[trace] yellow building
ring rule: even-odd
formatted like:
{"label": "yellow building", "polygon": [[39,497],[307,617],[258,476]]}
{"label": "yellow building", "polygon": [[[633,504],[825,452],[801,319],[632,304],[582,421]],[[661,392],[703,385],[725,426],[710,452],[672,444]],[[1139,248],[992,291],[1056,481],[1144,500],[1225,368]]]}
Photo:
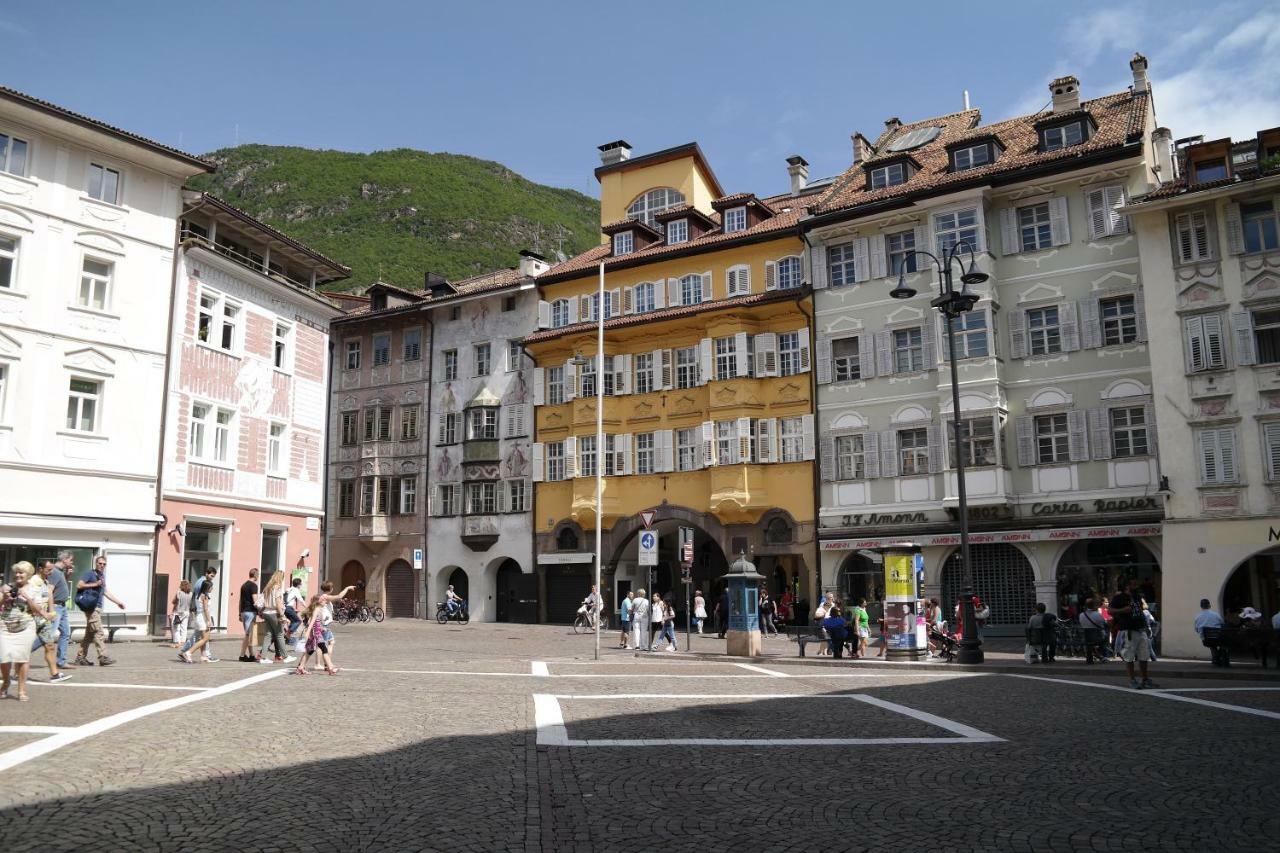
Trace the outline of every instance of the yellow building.
{"label": "yellow building", "polygon": [[[798,225],[807,201],[802,165],[792,162],[793,194],[767,198],[724,194],[696,143],[632,159],[625,142],[601,146],[603,165],[595,171],[601,185],[602,245],[554,267],[539,277],[540,330],[524,340],[535,365],[534,528],[542,617],[548,621],[570,621],[594,574],[594,530],[602,523],[604,597],[613,610],[629,588],[675,594],[683,610],[679,527],[694,530],[692,578],[711,606],[729,562],[744,550],[768,579],[772,594],[809,599],[816,584],[812,304],[805,247]],[[652,572],[637,565],[641,512],[655,509],[659,564]],[[596,357],[600,279],[604,279],[605,340],[603,365]],[[596,448],[596,383],[604,383],[604,448]],[[595,466],[602,461],[605,478],[603,506],[597,511]]]}

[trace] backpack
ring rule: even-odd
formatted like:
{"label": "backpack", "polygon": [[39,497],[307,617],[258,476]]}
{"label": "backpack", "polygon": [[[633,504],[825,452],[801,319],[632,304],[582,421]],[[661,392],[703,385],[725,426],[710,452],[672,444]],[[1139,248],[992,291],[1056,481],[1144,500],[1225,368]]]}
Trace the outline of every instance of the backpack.
{"label": "backpack", "polygon": [[74,600],[77,607],[86,614],[91,613],[97,609],[100,598],[100,588],[92,588],[80,590],[76,593]]}
{"label": "backpack", "polygon": [[193,589],[188,612],[195,613],[199,610],[199,599],[203,592],[206,584],[206,580],[201,578]]}

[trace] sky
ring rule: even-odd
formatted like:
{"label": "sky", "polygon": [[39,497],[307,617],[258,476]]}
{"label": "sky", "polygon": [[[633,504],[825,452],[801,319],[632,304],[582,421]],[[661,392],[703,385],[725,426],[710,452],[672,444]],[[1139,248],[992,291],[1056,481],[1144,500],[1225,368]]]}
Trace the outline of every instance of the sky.
{"label": "sky", "polygon": [[1280,123],[1280,2],[1241,2],[965,3],[757,2],[640,3],[532,2],[288,2],[26,2],[0,0],[0,83],[193,153],[250,142],[361,151],[407,147],[494,159],[535,181],[596,194],[597,145],[622,137],[637,155],[690,141],[699,142],[726,192],[776,193],[788,189],[785,158],[797,153],[809,160],[811,178],[841,173],[849,164],[853,131],[874,140],[890,116],[908,121],[962,110],[964,89],[987,123],[1045,107],[1051,78],[1075,73],[1085,99],[1125,89],[1132,80],[1128,61],[1136,49],[1149,57],[1158,121],[1179,136],[1245,138]]}

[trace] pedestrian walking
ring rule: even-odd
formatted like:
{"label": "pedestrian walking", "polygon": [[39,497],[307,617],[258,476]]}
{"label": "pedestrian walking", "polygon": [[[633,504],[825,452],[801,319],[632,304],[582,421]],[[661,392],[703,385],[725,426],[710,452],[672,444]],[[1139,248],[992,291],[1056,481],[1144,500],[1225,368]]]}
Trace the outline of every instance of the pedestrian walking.
{"label": "pedestrian walking", "polygon": [[1048,612],[1045,604],[1041,602],[1036,604],[1036,611],[1028,620],[1028,643],[1038,647],[1040,663],[1045,664],[1053,662],[1056,655],[1056,615]]}
{"label": "pedestrian walking", "polygon": [[668,646],[667,650],[672,652],[677,651],[675,626],[676,616],[676,612],[674,606],[668,602],[663,602],[663,612],[662,637],[668,641]]}
{"label": "pedestrian walking", "polygon": [[[1123,634],[1123,645],[1120,651],[1132,689],[1152,689],[1158,686],[1150,679],[1148,670],[1151,659],[1151,639],[1148,634],[1147,621],[1143,614],[1141,597],[1138,589],[1139,581],[1135,578],[1129,580],[1127,591],[1118,592],[1110,601],[1110,610],[1117,633],[1117,641]],[[1141,671],[1141,680],[1135,675],[1135,663]]]}
{"label": "pedestrian walking", "polygon": [[695,592],[694,601],[694,616],[698,635],[703,635],[703,624],[707,617],[707,613],[705,605],[705,599],[701,590]]}
{"label": "pedestrian walking", "polygon": [[[336,594],[332,593],[334,586],[332,581],[326,581],[321,584],[320,591],[313,599],[319,603],[318,617],[321,625],[321,634],[326,647],[324,658],[324,665],[333,669],[333,674],[339,671],[333,661],[336,639],[332,631],[333,615],[332,603],[337,600],[344,599],[348,593],[356,589],[356,585],[349,585]],[[458,598],[459,603],[463,600]],[[320,668],[318,664],[316,670]]]}
{"label": "pedestrian walking", "polygon": [[37,635],[36,618],[48,619],[50,615],[43,610],[29,586],[29,581],[34,573],[34,567],[28,561],[21,561],[12,565],[13,583],[0,586],[0,677],[0,699],[8,698],[11,681],[17,679],[17,701],[28,701],[26,686],[32,644]]}
{"label": "pedestrian walking", "polygon": [[719,627],[719,639],[725,639],[728,626],[729,610],[729,597],[727,587],[721,594],[716,609],[717,620]]}
{"label": "pedestrian walking", "polygon": [[218,662],[208,647],[209,634],[213,621],[210,609],[210,596],[214,587],[217,568],[213,566],[206,566],[203,578],[198,580],[194,588],[188,617],[191,632],[178,653],[179,660],[185,663],[193,663],[192,652],[199,654],[203,663]]}
{"label": "pedestrian walking", "polygon": [[256,658],[263,664],[268,662],[265,652],[269,643],[274,646],[273,663],[288,663],[297,659],[289,654],[283,637],[282,622],[284,617],[285,573],[278,571],[272,575],[261,593],[263,604],[260,615],[266,628],[260,650]]}
{"label": "pedestrian walking", "polygon": [[261,608],[261,600],[259,596],[259,588],[257,583],[258,569],[253,567],[249,572],[248,578],[241,586],[239,592],[239,605],[238,609],[243,631],[242,641],[239,658],[239,662],[256,662],[259,658],[250,653],[252,645],[252,638],[251,631]]}
{"label": "pedestrian walking", "polygon": [[[68,611],[69,587],[66,573],[62,570],[60,562],[46,558],[37,562],[38,571],[36,576],[41,578],[48,589],[49,611],[57,634],[55,655],[57,671],[62,672],[72,667],[65,661],[71,633]],[[61,551],[60,558],[64,555],[69,565],[73,564],[73,555],[68,551]],[[37,636],[37,643],[44,645],[43,641]],[[32,652],[36,651],[37,646],[33,645]]]}
{"label": "pedestrian walking", "polygon": [[635,595],[631,612],[633,641],[632,645],[637,653],[641,650],[649,650],[649,645],[647,641],[649,628],[648,621],[650,606],[645,589],[638,589]]}
{"label": "pedestrian walking", "polygon": [[854,658],[866,658],[870,633],[870,619],[865,599],[859,599],[857,604],[851,609],[850,630],[856,633],[857,643]]}
{"label": "pedestrian walking", "polygon": [[286,636],[291,639],[302,623],[302,618],[301,614],[305,606],[306,597],[302,587],[303,579],[299,578],[293,578],[285,596],[285,616],[289,619],[286,631]]}
{"label": "pedestrian walking", "polygon": [[70,679],[71,675],[61,672],[56,660],[59,635],[57,615],[51,603],[51,590],[46,577],[54,564],[52,560],[41,560],[41,568],[28,580],[27,589],[38,605],[38,611],[43,614],[35,618],[36,638],[30,650],[33,654],[38,648],[42,649],[50,675],[50,683],[57,683]]}
{"label": "pedestrian walking", "polygon": [[766,590],[761,590],[758,607],[760,622],[762,636],[777,636],[778,632],[774,622],[775,605]]}
{"label": "pedestrian walking", "polygon": [[91,666],[87,655],[90,642],[94,644],[98,665],[105,666],[113,665],[116,661],[105,654],[104,634],[101,611],[104,598],[117,605],[122,610],[126,609],[124,603],[115,597],[107,590],[105,575],[107,567],[107,557],[100,555],[94,560],[94,569],[84,575],[77,583],[76,604],[84,613],[86,620],[84,635],[76,661],[77,666]]}
{"label": "pedestrian walking", "polygon": [[[307,639],[303,656],[294,671],[296,675],[308,676],[307,664],[313,654],[318,653],[326,673],[334,677],[339,671],[332,663],[330,643],[323,623],[323,612],[327,604],[326,597],[323,592],[314,596],[306,611],[306,618],[303,630]],[[331,581],[326,584],[332,588]],[[331,632],[328,636],[331,639]]]}
{"label": "pedestrian walking", "polygon": [[189,580],[183,578],[180,582],[179,589],[171,600],[172,615],[170,617],[173,647],[178,649],[182,648],[186,638],[187,629],[190,619],[192,588]]}
{"label": "pedestrian walking", "polygon": [[835,659],[841,659],[843,655],[843,649],[848,633],[848,625],[838,607],[833,607],[822,620],[822,625],[829,638],[830,652]]}
{"label": "pedestrian walking", "polygon": [[664,619],[664,604],[660,594],[655,592],[652,597],[649,613],[650,623],[649,647],[651,651],[657,649],[657,639],[662,630],[662,626]]}
{"label": "pedestrian walking", "polygon": [[629,648],[629,637],[631,630],[631,616],[634,597],[634,592],[629,590],[620,605],[621,631],[619,647],[624,649]]}

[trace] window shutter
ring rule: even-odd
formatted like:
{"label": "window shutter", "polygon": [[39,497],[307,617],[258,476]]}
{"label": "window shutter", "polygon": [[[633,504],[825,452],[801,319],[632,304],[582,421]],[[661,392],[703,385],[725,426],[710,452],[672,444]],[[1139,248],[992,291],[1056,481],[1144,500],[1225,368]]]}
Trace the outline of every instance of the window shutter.
{"label": "window shutter", "polygon": [[508,493],[510,488],[509,481],[501,480],[495,484],[497,510],[500,514],[508,511]]}
{"label": "window shutter", "polygon": [[701,423],[702,444],[701,467],[710,467],[717,465],[716,454],[715,425],[714,421],[705,421]]}
{"label": "window shutter", "polygon": [[883,278],[888,276],[888,267],[885,236],[880,233],[869,238],[869,250],[870,278],[875,279]]}
{"label": "window shutter", "polygon": [[614,389],[615,395],[624,395],[632,393],[632,356],[628,354],[614,355],[614,368],[615,372]]}
{"label": "window shutter", "polygon": [[777,456],[774,450],[774,438],[777,432],[776,419],[770,418],[757,420],[757,461],[761,463],[770,463],[776,460]]}
{"label": "window shutter", "polygon": [[581,319],[580,314],[580,298],[577,296],[572,296],[567,298],[568,306],[568,312],[567,317],[570,324],[577,322]]}
{"label": "window shutter", "polygon": [[863,434],[864,465],[867,479],[880,478],[881,472],[879,446],[879,436],[877,432],[872,431]]}
{"label": "window shutter", "polygon": [[1063,196],[1057,196],[1049,200],[1049,206],[1051,237],[1051,241],[1054,246],[1066,245],[1071,242],[1067,198]]}
{"label": "window shutter", "polygon": [[563,397],[566,402],[574,399],[577,395],[577,370],[575,365],[571,359],[565,363],[564,370],[564,392]]}
{"label": "window shutter", "polygon": [[1206,484],[1211,484],[1219,481],[1220,473],[1218,461],[1219,453],[1217,430],[1201,430],[1197,435],[1201,483]]}
{"label": "window shutter", "polygon": [[633,473],[632,442],[632,434],[627,433],[615,436],[615,454],[616,458],[614,470],[621,475],[629,475]]}
{"label": "window shutter", "polygon": [[1158,457],[1158,440],[1154,409],[1153,403],[1147,403],[1143,405],[1144,417],[1144,422],[1146,426],[1148,454],[1153,457]]}
{"label": "window shutter", "polygon": [[1240,207],[1238,203],[1232,202],[1225,205],[1225,224],[1227,236],[1228,251],[1232,254],[1241,254],[1245,251]]}
{"label": "window shutter", "polygon": [[1096,348],[1102,345],[1102,339],[1097,299],[1091,297],[1077,300],[1077,311],[1079,319],[1079,329],[1081,348],[1086,349]]}
{"label": "window shutter", "polygon": [[765,287],[766,291],[770,291],[775,290],[777,286],[776,263],[772,261],[765,261]]}
{"label": "window shutter", "polygon": [[[598,303],[598,292],[596,293],[582,295],[578,301],[578,308],[579,310],[577,318],[579,322],[585,322],[591,320],[591,308],[594,303]],[[602,306],[597,307],[602,308]]]}
{"label": "window shutter", "polygon": [[868,239],[864,237],[858,237],[853,240],[853,249],[855,272],[854,280],[859,283],[868,280],[871,276]]}
{"label": "window shutter", "polygon": [[[827,335],[818,335],[816,343],[816,356],[815,360],[816,380],[818,384],[828,384],[832,381],[833,369],[833,352],[831,340]],[[759,352],[759,343],[757,343],[757,352]]]}
{"label": "window shutter", "polygon": [[666,278],[667,296],[667,303],[671,306],[678,306],[683,304],[679,280],[678,278]]}
{"label": "window shutter", "polygon": [[446,442],[446,436],[445,427],[447,415],[437,415],[435,419],[436,423],[436,432],[437,436],[436,445],[444,445]]}
{"label": "window shutter", "polygon": [[1111,235],[1129,233],[1130,228],[1128,217],[1118,213],[1119,208],[1123,207],[1126,202],[1125,188],[1121,185],[1104,187],[1104,202],[1107,213],[1106,225],[1107,229],[1106,233]]}
{"label": "window shutter", "polygon": [[938,473],[942,471],[944,466],[943,454],[945,445],[943,438],[943,428],[938,424],[932,423],[927,426],[927,442],[929,473]]}
{"label": "window shutter", "polygon": [[623,308],[623,314],[628,315],[632,314],[634,309],[634,287],[627,287],[622,290]]}
{"label": "window shutter", "polygon": [[1068,434],[1068,449],[1070,462],[1088,461],[1087,412],[1081,409],[1073,409],[1067,412]]}
{"label": "window shutter", "polygon": [[734,297],[737,293],[737,284],[738,272],[736,268],[731,268],[726,271],[726,297]]}
{"label": "window shutter", "polygon": [[1203,323],[1205,346],[1206,367],[1217,368],[1225,366],[1225,356],[1222,339],[1222,314],[1210,314],[1203,317]]}
{"label": "window shutter", "polygon": [[760,377],[778,376],[777,341],[777,333],[762,333],[755,336],[755,376]]}
{"label": "window shutter", "polygon": [[859,357],[860,377],[864,380],[877,376],[875,352],[871,334],[864,334],[858,337],[859,349]]}
{"label": "window shutter", "polygon": [[802,437],[802,459],[812,461],[815,457],[815,439],[814,416],[810,414],[801,415]]}
{"label": "window shutter", "polygon": [[712,341],[708,338],[702,338],[699,343],[700,357],[700,374],[698,384],[700,385],[705,384],[710,381],[714,375],[713,368],[713,358]]}
{"label": "window shutter", "polygon": [[1256,363],[1256,357],[1255,342],[1251,314],[1247,311],[1231,312],[1231,323],[1234,339],[1236,364],[1240,366],[1252,365]]}
{"label": "window shutter", "polygon": [[670,472],[674,469],[673,450],[673,430],[659,430],[655,432],[656,452],[656,470],[660,472]]}
{"label": "window shutter", "polygon": [[751,372],[751,359],[749,347],[749,336],[745,331],[734,334],[735,358],[736,362],[735,375],[739,377],[749,377]]}
{"label": "window shutter", "polygon": [[705,272],[701,274],[701,301],[704,302],[712,301],[713,297],[713,278],[711,272]]}
{"label": "window shutter", "polygon": [[1112,457],[1112,445],[1109,410],[1105,408],[1088,409],[1088,421],[1092,451],[1092,459],[1097,460],[1104,460]]}
{"label": "window shutter", "polygon": [[[664,308],[668,305],[667,294],[667,288],[662,278],[651,283],[653,295],[653,303],[654,310],[659,310]],[[672,302],[673,305],[677,303]]]}
{"label": "window shutter", "polygon": [[927,321],[921,326],[922,354],[924,370],[934,370],[938,362],[936,328],[934,323]]}
{"label": "window shutter", "polygon": [[896,433],[893,429],[880,432],[879,446],[880,454],[880,476],[890,478],[898,476],[898,465],[896,439]]}
{"label": "window shutter", "polygon": [[1110,218],[1110,211],[1107,204],[1106,195],[1106,188],[1096,188],[1085,192],[1090,239],[1098,239],[1107,235]]}
{"label": "window shutter", "polygon": [[891,331],[885,330],[874,334],[876,352],[877,376],[889,376],[895,374],[891,346]]}
{"label": "window shutter", "polygon": [[835,437],[825,433],[820,440],[819,466],[821,479],[827,482],[836,481]]}
{"label": "window shutter", "polygon": [[829,274],[827,264],[825,245],[816,245],[811,247],[810,257],[811,265],[811,280],[813,289],[826,289],[829,285]]}
{"label": "window shutter", "polygon": [[436,497],[436,489],[429,489],[426,497],[427,501],[427,515],[431,517],[438,516],[438,501]]}
{"label": "window shutter", "polygon": [[1058,305],[1061,328],[1061,341],[1063,351],[1068,352],[1078,351],[1080,347],[1080,337],[1075,302],[1066,302]]}
{"label": "window shutter", "polygon": [[1021,239],[1017,223],[1017,210],[1012,206],[1001,211],[1001,226],[1003,255],[1011,255],[1021,251]]}
{"label": "window shutter", "polygon": [[564,473],[565,479],[573,479],[577,477],[578,458],[577,457],[577,439],[574,435],[564,438]]}
{"label": "window shutter", "polygon": [[938,357],[942,363],[947,363],[950,359],[950,342],[947,337],[947,324],[949,321],[945,314],[938,313],[935,318],[934,325],[936,332]]}
{"label": "window shutter", "polygon": [[1264,449],[1267,466],[1267,476],[1268,480],[1280,479],[1280,422],[1268,422],[1263,425]]}
{"label": "window shutter", "polygon": [[752,433],[752,419],[748,417],[737,418],[738,454],[738,463],[749,464],[753,462],[751,443]]}
{"label": "window shutter", "polygon": [[673,372],[672,361],[673,355],[671,349],[663,349],[654,352],[654,368],[655,373],[654,382],[654,387],[670,391],[673,387]]}
{"label": "window shutter", "polygon": [[1017,359],[1027,358],[1028,342],[1026,332],[1026,319],[1024,309],[1010,309],[1008,315],[1010,342],[1010,359]]}
{"label": "window shutter", "polygon": [[[926,223],[913,227],[913,248],[915,249],[928,251],[933,249],[931,242],[930,235]],[[928,258],[917,257],[917,272],[922,271],[927,272],[927,267],[924,265],[928,263]]]}
{"label": "window shutter", "polygon": [[811,357],[810,334],[809,328],[805,327],[798,330],[799,348],[799,372],[808,372],[811,368]]}
{"label": "window shutter", "polygon": [[1238,473],[1236,461],[1236,435],[1233,428],[1225,428],[1217,430],[1221,464],[1221,481],[1227,483],[1235,483],[1238,479]]}
{"label": "window shutter", "polygon": [[538,329],[547,329],[551,327],[551,308],[549,302],[540,300],[538,303],[537,325]]}
{"label": "window shutter", "polygon": [[1186,367],[1188,372],[1195,372],[1205,369],[1205,345],[1203,323],[1203,317],[1189,317],[1184,320],[1184,345],[1186,357]]}
{"label": "window shutter", "polygon": [[1034,433],[1034,419],[1030,416],[1022,416],[1015,419],[1015,433],[1018,464],[1021,467],[1029,467],[1036,464],[1036,452]]}
{"label": "window shutter", "polygon": [[1137,339],[1140,342],[1146,342],[1148,338],[1147,324],[1145,312],[1145,299],[1144,290],[1140,288],[1134,293],[1134,303]]}

